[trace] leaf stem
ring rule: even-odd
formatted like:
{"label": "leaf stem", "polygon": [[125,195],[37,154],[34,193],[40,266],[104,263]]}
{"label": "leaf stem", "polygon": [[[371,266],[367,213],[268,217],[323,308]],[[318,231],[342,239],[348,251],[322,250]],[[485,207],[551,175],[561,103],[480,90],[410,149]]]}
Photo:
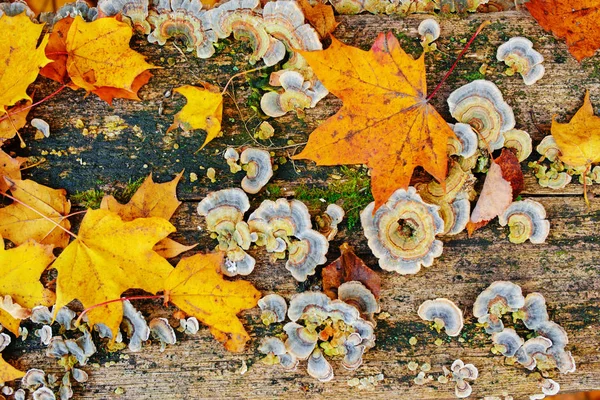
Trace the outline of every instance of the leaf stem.
{"label": "leaf stem", "polygon": [[142,295],[138,296],[133,296],[123,297],[116,299],[109,300],[91,306],[83,310],[75,322],[75,326],[79,326],[80,323],[83,316],[92,310],[106,305],[118,302],[123,302],[126,300],[135,300],[152,299],[156,299],[163,298],[165,295]]}
{"label": "leaf stem", "polygon": [[240,72],[232,76],[231,77],[226,84],[223,90],[222,91],[222,95],[224,95],[225,94],[228,87],[234,78],[253,72],[258,71],[269,67],[267,66],[264,66],[260,67],[252,69],[245,71]]}
{"label": "leaf stem", "polygon": [[589,212],[591,207],[590,204],[587,193],[587,176],[590,171],[591,167],[591,164],[588,163],[588,164],[585,171],[583,175],[583,181],[584,199],[586,204]]}
{"label": "leaf stem", "polygon": [[[60,93],[63,89],[67,87],[67,86],[68,85],[64,84],[52,93],[44,98],[28,106],[22,108],[17,112],[21,112],[27,110],[44,102],[50,99]],[[8,118],[12,115],[10,112],[6,112],[5,116],[0,117],[0,122]]]}
{"label": "leaf stem", "polygon": [[475,39],[479,34],[487,25],[491,24],[491,21],[487,20],[481,24],[472,36],[455,61],[451,67],[431,93],[426,100],[429,101],[437,92],[455,68],[459,60],[461,59]]}

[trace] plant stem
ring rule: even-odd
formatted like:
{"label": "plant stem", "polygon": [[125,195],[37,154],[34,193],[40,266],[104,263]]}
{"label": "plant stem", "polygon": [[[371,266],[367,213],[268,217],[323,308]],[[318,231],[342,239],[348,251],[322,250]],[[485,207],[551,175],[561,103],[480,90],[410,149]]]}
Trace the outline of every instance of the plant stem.
{"label": "plant stem", "polygon": [[458,56],[454,63],[438,84],[427,98],[426,100],[429,101],[437,92],[455,68],[458,62],[467,51],[474,40],[485,27],[491,23],[489,20],[483,22],[478,28],[467,43],[466,45]]}
{"label": "plant stem", "polygon": [[232,76],[231,77],[226,84],[222,92],[222,95],[226,93],[227,88],[234,78],[253,72],[258,71],[269,67],[267,66],[264,66],[260,67],[252,69],[245,71],[240,72]]}
{"label": "plant stem", "polygon": [[85,309],[83,311],[79,316],[75,322],[75,326],[78,326],[83,316],[93,309],[101,307],[110,304],[118,302],[123,302],[126,300],[135,300],[152,299],[156,299],[163,298],[165,295],[141,295],[139,296],[135,296],[123,297],[116,299],[108,300],[104,302],[96,304]]}

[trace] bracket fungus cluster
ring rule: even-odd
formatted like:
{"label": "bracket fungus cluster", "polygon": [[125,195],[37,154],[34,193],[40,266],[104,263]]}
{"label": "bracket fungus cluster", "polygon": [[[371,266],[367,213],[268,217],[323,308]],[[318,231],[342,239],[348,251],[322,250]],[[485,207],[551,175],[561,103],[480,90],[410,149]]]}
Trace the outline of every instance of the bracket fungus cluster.
{"label": "bracket fungus cluster", "polygon": [[324,213],[315,217],[315,221],[318,227],[318,231],[324,235],[329,242],[335,237],[338,232],[338,226],[345,216],[345,212],[342,207],[336,204],[329,204],[326,209]]}
{"label": "bracket fungus cluster", "polygon": [[527,239],[532,243],[537,244],[544,243],[549,233],[550,228],[550,224],[546,217],[546,212],[542,204],[533,200],[527,199],[526,200],[513,202],[499,217],[499,222],[502,227],[508,225],[510,229],[509,240],[513,243],[524,243]]}
{"label": "bracket fungus cluster", "polygon": [[475,12],[480,5],[486,4],[489,0],[457,0],[449,2],[442,2],[431,0],[398,0],[394,1],[388,0],[329,0],[338,13],[343,14],[358,14],[365,11],[375,14],[402,15],[406,15],[414,13],[433,13],[436,11],[440,11],[444,13],[458,12],[462,13],[467,12]]}
{"label": "bracket fungus cluster", "polygon": [[[520,364],[529,370],[539,369],[543,371],[557,368],[562,374],[576,371],[576,366],[571,353],[565,350],[568,340],[566,331],[558,324],[549,320],[545,299],[540,293],[530,293],[524,298],[520,287],[512,282],[504,281],[496,281],[481,293],[476,300],[473,309],[474,316],[478,318],[479,322],[484,324],[486,332],[491,334],[493,346],[492,352],[507,357],[513,357]],[[538,335],[525,341],[513,328],[505,327],[501,316],[511,313],[513,321],[521,320],[527,329],[534,332]]]}
{"label": "bracket fungus cluster", "polygon": [[229,166],[232,173],[235,173],[245,169],[246,175],[241,182],[241,186],[244,191],[251,194],[256,194],[266,185],[273,175],[273,170],[271,156],[268,151],[255,148],[246,148],[240,155],[234,148],[227,148],[224,154],[226,161]]}
{"label": "bracket fungus cluster", "polygon": [[439,333],[443,327],[448,336],[455,337],[459,335],[464,325],[463,314],[460,308],[453,302],[444,298],[438,298],[434,300],[427,300],[420,305],[417,313],[421,319],[434,322],[433,326]]}
{"label": "bracket fungus cluster", "polygon": [[452,363],[450,370],[452,375],[451,379],[455,382],[455,394],[457,398],[466,398],[470,396],[472,392],[472,387],[468,381],[475,381],[478,377],[478,369],[472,364],[465,364],[462,360],[458,359]]}
{"label": "bracket fungus cluster", "polygon": [[499,61],[503,61],[509,68],[504,72],[510,76],[518,72],[522,77],[526,85],[532,85],[544,76],[545,69],[542,63],[545,59],[540,53],[533,49],[533,44],[529,39],[522,37],[512,37],[510,40],[498,47],[496,56]]}
{"label": "bracket fungus cluster", "polygon": [[428,204],[423,201],[414,187],[409,187],[408,190],[399,189],[392,194],[386,203],[374,211],[375,202],[370,203],[361,213],[361,223],[370,248],[375,256],[379,259],[379,264],[384,270],[397,272],[401,274],[416,274],[423,266],[428,267],[432,265],[434,259],[442,254],[442,242],[435,237],[442,233],[444,228],[444,222],[439,214],[439,206]]}
{"label": "bracket fungus cluster", "polygon": [[502,148],[504,144],[504,138],[503,133],[513,129],[515,125],[515,119],[512,109],[504,100],[502,94],[496,85],[490,81],[482,80],[476,80],[460,87],[451,93],[447,100],[451,114],[457,121],[468,124],[476,131],[487,144],[491,150],[496,150]]}
{"label": "bracket fungus cluster", "polygon": [[[124,20],[131,24],[136,30],[147,35],[151,32],[151,27],[148,21],[146,21],[149,15],[149,6],[148,1],[140,0],[99,0],[98,5],[99,17],[106,16],[114,16],[120,13],[124,18]],[[163,2],[162,4],[157,1],[157,8],[167,8],[168,6]],[[174,9],[179,9],[180,7],[176,5],[173,5]],[[181,8],[186,8],[182,1]]]}
{"label": "bracket fungus cluster", "polygon": [[268,364],[280,364],[287,369],[295,368],[299,360],[307,360],[307,373],[322,382],[330,381],[334,375],[333,368],[326,357],[339,357],[343,367],[349,370],[355,370],[361,365],[363,353],[373,347],[375,343],[374,326],[369,322],[361,318],[357,308],[340,300],[331,300],[325,293],[309,291],[294,295],[290,301],[287,315],[290,321],[284,325],[283,329],[286,335],[285,342],[278,338],[264,338],[258,350],[267,355],[264,361]]}
{"label": "bracket fungus cluster", "polygon": [[324,87],[320,81],[305,81],[303,76],[298,72],[290,70],[286,70],[278,76],[274,86],[281,86],[283,90],[276,92],[274,91],[266,93],[261,99],[260,105],[263,112],[267,115],[273,117],[280,117],[291,111],[301,114],[305,108],[314,108],[318,102],[328,94],[328,90]]}

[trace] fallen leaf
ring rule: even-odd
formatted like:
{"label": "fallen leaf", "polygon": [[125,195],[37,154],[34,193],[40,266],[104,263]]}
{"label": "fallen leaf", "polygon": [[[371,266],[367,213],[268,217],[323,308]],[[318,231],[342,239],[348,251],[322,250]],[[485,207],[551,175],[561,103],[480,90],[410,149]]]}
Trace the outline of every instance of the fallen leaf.
{"label": "fallen leaf", "polygon": [[21,178],[20,168],[21,164],[26,160],[22,158],[12,158],[6,153],[0,149],[0,191],[4,192],[8,190],[11,186],[5,181],[4,177],[20,180]]}
{"label": "fallen leaf", "polygon": [[206,83],[202,83],[204,88],[187,85],[174,89],[174,92],[181,94],[187,99],[187,103],[175,116],[173,124],[168,128],[167,132],[180,127],[185,131],[200,129],[207,131],[206,139],[200,149],[220,135],[223,110],[223,98],[221,92],[218,87]]}
{"label": "fallen leaf", "polygon": [[43,0],[27,0],[27,4],[36,15],[37,16],[42,12],[55,12],[61,7],[65,4],[70,2],[70,0],[55,0],[51,1]]}
{"label": "fallen leaf", "polygon": [[154,183],[151,173],[145,180],[128,203],[124,205],[120,203],[112,196],[105,196],[102,200],[100,208],[111,211],[117,214],[125,221],[130,221],[137,218],[160,217],[169,220],[181,203],[177,198],[176,191],[177,185],[183,174],[181,171],[172,181],[164,183]]}
{"label": "fallen leaf", "polygon": [[467,229],[469,236],[476,230],[486,225],[494,218],[503,213],[523,189],[524,185],[524,177],[517,157],[511,150],[503,149],[500,157],[497,158],[491,162],[483,187],[476,205],[472,212],[470,220],[467,224]]}
{"label": "fallen leaf", "polygon": [[325,38],[334,31],[339,24],[335,19],[334,14],[333,7],[319,2],[312,6],[308,0],[300,0],[299,4],[307,21],[313,26],[321,38]]}
{"label": "fallen leaf", "polygon": [[[44,287],[40,281],[40,277],[47,267],[54,259],[52,251],[52,246],[40,244],[32,240],[27,241],[19,246],[5,250],[2,237],[0,237],[0,277],[0,296],[11,296],[13,301],[21,306],[29,309],[39,305],[49,306],[53,304],[55,299],[54,293]],[[0,308],[0,324],[16,335],[19,335],[20,320],[13,317],[7,312]]]}
{"label": "fallen leaf", "polygon": [[129,100],[139,101],[141,100],[138,95],[138,91],[142,88],[141,87],[148,83],[153,74],[149,71],[144,71],[134,79],[130,90],[120,89],[109,87],[101,87],[92,91],[95,94],[110,105],[115,98],[119,98]]}
{"label": "fallen leaf", "polygon": [[583,105],[568,123],[559,123],[553,118],[551,129],[551,133],[555,140],[560,150],[559,158],[566,164],[573,167],[577,167],[590,166],[591,164],[600,162],[600,117],[594,115],[594,110],[590,100],[589,91],[586,91]]}
{"label": "fallen leaf", "polygon": [[13,367],[4,360],[0,353],[0,382],[4,382],[6,383],[18,379],[22,378],[25,374],[25,373]]}
{"label": "fallen leaf", "polygon": [[362,283],[372,292],[376,299],[379,299],[381,282],[379,275],[369,268],[354,252],[353,248],[346,243],[340,245],[341,256],[334,261],[322,270],[323,288],[323,292],[332,299],[337,299],[337,288],[345,282],[354,281],[358,281]]}
{"label": "fallen leaf", "polygon": [[[68,233],[55,225],[59,224],[66,229],[70,229],[70,222],[64,217],[70,213],[71,204],[66,198],[66,191],[62,189],[53,189],[29,180],[10,179],[5,177],[4,179],[9,186],[12,195],[22,203],[16,202],[0,209],[0,235],[18,245],[32,239],[43,244],[51,244],[59,248],[64,248],[68,243],[70,238]],[[31,207],[46,217],[46,218],[33,211]]]}
{"label": "fallen leaf", "polygon": [[0,146],[5,140],[13,138],[17,134],[18,130],[25,126],[26,122],[26,118],[30,110],[31,101],[25,101],[8,109],[6,118],[0,120]]}
{"label": "fallen leaf", "polygon": [[165,238],[156,244],[153,249],[154,251],[166,259],[173,258],[179,255],[196,247],[198,244],[187,246],[168,238]]}
{"label": "fallen leaf", "polygon": [[44,25],[34,23],[23,13],[10,18],[7,14],[0,16],[0,62],[0,117],[6,113],[6,107],[11,106],[22,100],[31,100],[30,96],[26,94],[26,89],[37,77],[41,68],[51,61],[46,58],[44,51],[49,37],[46,35],[39,41]]}
{"label": "fallen leaf", "polygon": [[311,159],[319,165],[366,164],[371,170],[371,188],[377,208],[386,202],[390,195],[399,188],[407,188],[415,167],[421,166],[437,180],[443,182],[447,172],[447,139],[455,136],[446,122],[427,101],[424,57],[415,60],[404,52],[392,33],[379,35],[369,52],[343,44],[333,37],[331,46],[324,51],[301,52],[325,87],[343,101],[343,107],[311,133],[306,148],[293,159]]}
{"label": "fallen leaf", "polygon": [[220,272],[221,265],[224,261],[224,254],[221,252],[209,254],[198,254],[181,260],[165,281],[165,300],[173,303],[187,314],[195,317],[210,327],[210,331],[216,339],[224,343],[226,349],[233,352],[243,351],[245,344],[250,338],[243,325],[236,315],[243,310],[255,307],[261,296],[260,292],[250,283],[242,280],[226,281]]}
{"label": "fallen leaf", "polygon": [[66,65],[67,71],[74,84],[90,92],[104,87],[108,87],[132,92],[135,79],[145,71],[155,67],[145,61],[145,57],[133,50],[129,46],[133,31],[129,25],[114,18],[101,18],[88,23],[78,16],[72,21],[65,40],[66,51],[68,55]]}
{"label": "fallen leaf", "polygon": [[546,31],[550,31],[556,36],[565,39],[570,53],[579,61],[587,57],[593,56],[597,49],[600,48],[600,30],[598,30],[598,20],[600,20],[600,6],[597,0],[531,0],[524,4],[531,14]]}
{"label": "fallen leaf", "polygon": [[[163,289],[164,281],[172,270],[172,266],[167,261],[152,250],[155,244],[176,230],[169,222],[162,218],[140,218],[125,223],[118,215],[106,210],[88,210],[82,222],[76,239],[68,245],[52,266],[59,272],[56,284],[56,311],[77,298],[85,308],[119,298],[126,290],[136,288],[155,293]],[[114,302],[91,310],[88,314],[91,327],[98,323],[104,324],[116,335],[123,316],[123,310],[121,302]]]}

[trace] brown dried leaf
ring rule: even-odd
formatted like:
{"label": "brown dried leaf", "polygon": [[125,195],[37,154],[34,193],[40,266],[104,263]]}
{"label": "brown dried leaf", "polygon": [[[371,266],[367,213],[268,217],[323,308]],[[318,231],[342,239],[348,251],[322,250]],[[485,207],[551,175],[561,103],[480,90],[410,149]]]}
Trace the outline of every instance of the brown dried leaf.
{"label": "brown dried leaf", "polygon": [[298,3],[302,9],[306,19],[315,29],[321,38],[325,38],[336,29],[339,24],[335,19],[332,5],[327,5],[320,2],[313,6],[310,4],[308,0],[300,0]]}
{"label": "brown dried leaf", "polygon": [[353,248],[347,243],[340,245],[341,256],[322,270],[323,288],[323,292],[332,299],[337,299],[337,288],[345,282],[354,281],[358,281],[362,283],[372,292],[376,299],[379,299],[381,282],[379,275],[372,270],[355,254]]}

